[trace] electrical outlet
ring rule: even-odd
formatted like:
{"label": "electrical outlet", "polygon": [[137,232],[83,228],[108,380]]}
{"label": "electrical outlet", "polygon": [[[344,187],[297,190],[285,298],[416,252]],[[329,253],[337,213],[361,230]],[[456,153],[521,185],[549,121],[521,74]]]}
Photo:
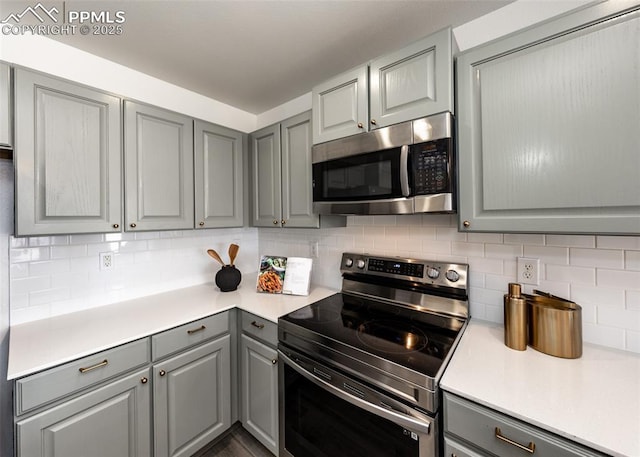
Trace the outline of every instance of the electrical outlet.
{"label": "electrical outlet", "polygon": [[517,281],[523,284],[534,285],[539,285],[540,281],[540,260],[535,258],[517,257]]}
{"label": "electrical outlet", "polygon": [[114,264],[114,253],[112,252],[104,252],[99,254],[99,264],[100,270],[110,270],[113,268]]}
{"label": "electrical outlet", "polygon": [[309,243],[309,247],[310,255],[312,258],[317,258],[318,256],[318,241],[310,241]]}

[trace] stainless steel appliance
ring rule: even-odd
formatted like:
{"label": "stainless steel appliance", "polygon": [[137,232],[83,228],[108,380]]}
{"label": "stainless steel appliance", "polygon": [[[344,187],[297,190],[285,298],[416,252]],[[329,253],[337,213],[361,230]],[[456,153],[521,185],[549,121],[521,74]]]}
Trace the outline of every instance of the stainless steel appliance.
{"label": "stainless steel appliance", "polygon": [[439,421],[440,405],[439,381],[468,320],[468,265],[345,253],[341,259],[342,288],[340,292],[280,318],[278,322],[280,443],[280,457],[377,457],[437,457],[442,440]]}
{"label": "stainless steel appliance", "polygon": [[454,120],[450,112],[435,115],[316,145],[312,149],[313,199],[314,212],[321,214],[403,214],[431,212],[455,212],[456,204],[454,192],[456,185],[454,155]]}

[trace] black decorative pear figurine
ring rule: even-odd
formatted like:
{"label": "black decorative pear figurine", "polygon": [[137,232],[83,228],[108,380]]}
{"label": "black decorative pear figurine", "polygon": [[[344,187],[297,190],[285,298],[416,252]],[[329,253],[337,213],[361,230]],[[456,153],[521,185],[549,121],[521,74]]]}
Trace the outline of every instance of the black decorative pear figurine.
{"label": "black decorative pear figurine", "polygon": [[241,281],[242,276],[240,271],[233,265],[223,265],[221,269],[217,273],[215,277],[215,282],[216,284],[222,292],[227,292],[236,290]]}

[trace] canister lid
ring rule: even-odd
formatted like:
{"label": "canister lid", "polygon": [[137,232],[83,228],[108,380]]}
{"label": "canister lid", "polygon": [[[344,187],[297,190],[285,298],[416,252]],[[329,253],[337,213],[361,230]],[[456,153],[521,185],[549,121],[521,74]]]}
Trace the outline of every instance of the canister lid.
{"label": "canister lid", "polygon": [[508,288],[508,292],[510,296],[516,297],[520,297],[521,295],[521,285],[518,283],[509,283]]}

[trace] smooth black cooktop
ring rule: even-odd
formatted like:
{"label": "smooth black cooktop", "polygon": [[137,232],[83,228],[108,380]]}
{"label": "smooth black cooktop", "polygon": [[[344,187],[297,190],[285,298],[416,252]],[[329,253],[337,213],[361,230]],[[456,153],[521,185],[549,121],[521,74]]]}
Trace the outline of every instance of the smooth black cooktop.
{"label": "smooth black cooktop", "polygon": [[303,337],[306,330],[388,360],[434,378],[455,340],[458,331],[433,325],[434,319],[430,314],[395,305],[341,293],[338,293],[288,314],[280,319],[303,329],[297,336]]}

